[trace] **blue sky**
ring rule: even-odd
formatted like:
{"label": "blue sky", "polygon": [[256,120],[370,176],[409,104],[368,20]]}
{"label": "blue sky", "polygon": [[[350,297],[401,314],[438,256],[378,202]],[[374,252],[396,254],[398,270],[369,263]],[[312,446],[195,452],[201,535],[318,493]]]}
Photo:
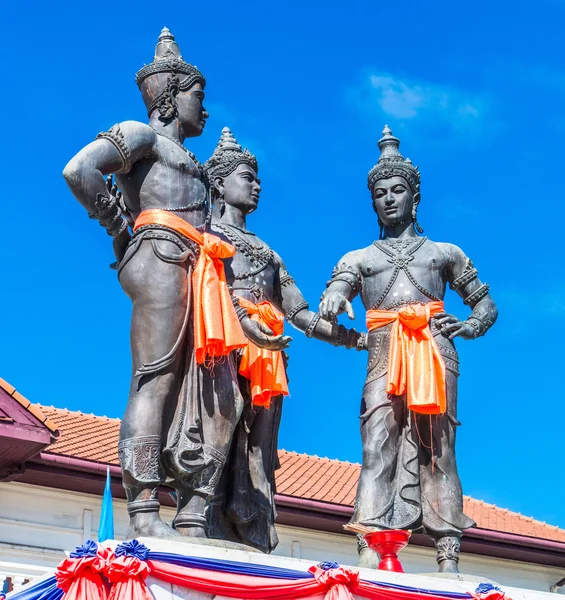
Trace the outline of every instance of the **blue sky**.
{"label": "blue sky", "polygon": [[[379,157],[376,143],[385,122],[401,140],[401,151],[421,167],[422,195],[419,219],[430,238],[457,244],[471,257],[499,306],[500,320],[484,339],[457,344],[462,364],[459,400],[458,463],[465,493],[565,528],[562,428],[565,393],[562,332],[565,322],[563,167],[565,130],[565,52],[562,41],[565,4],[560,0],[529,2],[350,2],[346,4],[294,2],[215,2],[212,8],[203,4],[112,3],[102,0],[95,3],[10,3],[4,8],[2,29],[4,142],[0,149],[4,192],[0,243],[2,263],[0,374],[34,402],[119,417],[125,408],[130,368],[128,335],[130,306],[108,264],[113,261],[110,240],[73,199],[60,174],[69,158],[101,131],[122,120],[146,118],[133,76],[152,57],[158,34],[165,24],[176,36],[186,60],[197,65],[208,79],[206,104],[211,115],[203,137],[186,144],[203,161],[210,155],[225,125],[258,157],[263,188],[260,208],[248,224],[277,250],[314,308],[336,261],[347,251],[368,245],[379,234],[366,185],[367,172]],[[291,397],[286,401],[279,444],[285,449],[360,462],[359,406],[366,356],[321,344],[294,331],[290,363]],[[453,293],[446,306],[462,317],[469,313]],[[363,328],[363,306],[356,300],[357,328]]]}

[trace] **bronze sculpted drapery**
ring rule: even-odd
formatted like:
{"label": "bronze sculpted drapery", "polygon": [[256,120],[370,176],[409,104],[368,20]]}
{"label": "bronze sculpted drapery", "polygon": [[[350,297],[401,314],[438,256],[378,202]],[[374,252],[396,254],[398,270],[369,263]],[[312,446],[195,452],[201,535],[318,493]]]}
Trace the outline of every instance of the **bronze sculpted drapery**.
{"label": "bronze sculpted drapery", "polygon": [[[309,310],[308,305],[280,256],[255,234],[247,229],[247,216],[257,209],[261,189],[256,158],[239,145],[228,128],[224,128],[216,150],[205,166],[211,186],[214,208],[212,222],[212,231],[238,248],[234,257],[226,261],[226,277],[238,297],[257,306],[269,305],[294,326],[312,337],[337,345],[363,348],[364,337],[353,331],[320,319],[320,315]],[[278,542],[274,524],[275,518],[274,496],[275,490],[274,472],[278,466],[277,445],[283,397],[275,390],[268,406],[258,406],[255,401],[263,402],[262,398],[253,398],[252,381],[239,374],[239,390],[232,389],[239,402],[243,400],[244,408],[234,435],[228,461],[215,496],[209,508],[208,515],[211,536],[245,543],[267,552],[273,551]],[[241,370],[242,356],[232,356],[234,370]]]}
{"label": "bronze sculpted drapery", "polygon": [[[416,234],[424,232],[415,219],[420,198],[420,173],[408,159],[404,160],[398,151],[399,141],[386,126],[379,144],[381,156],[369,174],[369,187],[381,229],[381,238],[366,248],[348,253],[338,263],[320,305],[320,315],[331,320],[344,311],[352,313],[350,302],[359,293],[369,316],[391,321],[368,332],[369,355],[361,408],[361,431],[363,447],[363,459],[352,521],[379,529],[415,529],[422,527],[435,540],[440,571],[457,571],[461,531],[474,524],[463,512],[462,492],[455,459],[455,434],[457,425],[457,399],[458,357],[452,339],[458,336],[471,339],[484,334],[496,320],[497,310],[488,292],[488,286],[480,282],[473,264],[458,247],[447,243],[437,243]],[[404,321],[406,328],[427,310],[428,315],[415,334],[412,329],[407,335],[415,339],[431,337],[444,365],[444,390],[447,410],[441,414],[421,414],[407,408],[407,395],[391,395],[387,380],[391,366],[389,352],[392,336],[399,330],[394,321]],[[448,284],[473,311],[465,322],[443,312],[441,302]]]}
{"label": "bronze sculpted drapery", "polygon": [[[75,197],[113,238],[120,283],[132,301],[131,343],[133,366],[130,393],[120,432],[119,453],[130,518],[129,536],[169,536],[177,533],[159,519],[158,486],[166,481],[177,490],[178,510],[173,527],[184,534],[205,536],[205,505],[216,489],[242,406],[232,403],[232,394],[223,392],[236,384],[230,371],[218,367],[213,378],[207,366],[196,363],[193,338],[195,311],[210,309],[192,305],[192,276],[203,253],[212,252],[202,234],[208,232],[211,213],[208,185],[200,164],[181,142],[202,133],[208,115],[203,106],[205,80],[199,70],[184,61],[174,38],[166,27],[160,34],[153,61],[138,72],[136,78],[149,115],[149,124],[129,120],[112,127],[78,153],[66,167],[63,174]],[[263,332],[246,314],[240,314],[242,328],[256,344],[281,350],[289,340]],[[156,217],[135,230],[132,237],[130,229],[141,214]],[[121,195],[103,177],[114,172]]]}

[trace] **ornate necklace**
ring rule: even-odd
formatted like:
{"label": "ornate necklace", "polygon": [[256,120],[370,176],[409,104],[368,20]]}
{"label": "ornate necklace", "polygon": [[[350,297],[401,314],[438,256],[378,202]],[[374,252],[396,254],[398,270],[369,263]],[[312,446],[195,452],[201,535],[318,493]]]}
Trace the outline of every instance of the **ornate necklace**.
{"label": "ornate necklace", "polygon": [[200,172],[202,173],[203,168],[201,164],[196,157],[194,153],[189,150],[178,140],[174,138],[163,132],[160,132],[150,125],[150,126],[156,134],[167,139],[172,142],[180,148],[186,152],[191,159],[196,165]]}
{"label": "ornate necklace", "polygon": [[415,238],[409,237],[407,238],[387,238],[380,240],[376,241],[375,243],[381,244],[389,247],[393,250],[397,252],[402,252],[411,246],[415,242],[421,240],[421,238]]}
{"label": "ornate necklace", "polygon": [[234,275],[236,279],[240,280],[249,278],[256,275],[265,269],[273,258],[273,252],[268,245],[261,241],[259,246],[250,243],[245,237],[245,235],[252,235],[256,237],[254,233],[248,231],[234,225],[223,223],[215,223],[214,226],[222,232],[236,248],[241,254],[249,258],[254,268],[252,271],[242,273]]}

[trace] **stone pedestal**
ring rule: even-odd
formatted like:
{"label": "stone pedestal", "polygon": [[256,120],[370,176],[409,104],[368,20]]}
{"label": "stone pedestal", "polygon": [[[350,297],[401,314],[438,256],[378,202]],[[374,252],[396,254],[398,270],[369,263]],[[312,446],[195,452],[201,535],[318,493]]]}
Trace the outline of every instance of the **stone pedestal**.
{"label": "stone pedestal", "polygon": [[[312,565],[311,561],[262,554],[251,550],[227,548],[214,545],[210,540],[205,544],[187,541],[175,542],[140,537],[139,541],[152,550],[193,556],[252,563],[302,571],[306,572]],[[395,573],[364,568],[358,568],[361,578],[372,581],[392,583],[406,586],[450,592],[474,592],[479,583],[493,583],[486,579],[481,579],[476,576],[456,575]],[[162,583],[149,576],[147,582],[156,600],[224,600],[223,597],[200,593]],[[516,588],[501,586],[508,597],[514,600],[555,600],[554,594]],[[325,595],[321,594],[318,599],[323,600]],[[327,560],[331,561],[332,557],[328,555]]]}

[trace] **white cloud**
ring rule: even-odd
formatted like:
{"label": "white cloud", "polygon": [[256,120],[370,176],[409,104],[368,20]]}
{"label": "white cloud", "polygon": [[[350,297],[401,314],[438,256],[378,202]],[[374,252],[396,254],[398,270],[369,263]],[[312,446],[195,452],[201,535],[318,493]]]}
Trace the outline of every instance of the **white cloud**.
{"label": "white cloud", "polygon": [[456,86],[415,79],[377,71],[366,71],[363,76],[361,83],[348,89],[348,96],[354,108],[364,115],[380,119],[389,118],[398,121],[425,122],[426,127],[435,126],[452,130],[473,130],[483,122],[489,104],[485,96],[462,89]]}

